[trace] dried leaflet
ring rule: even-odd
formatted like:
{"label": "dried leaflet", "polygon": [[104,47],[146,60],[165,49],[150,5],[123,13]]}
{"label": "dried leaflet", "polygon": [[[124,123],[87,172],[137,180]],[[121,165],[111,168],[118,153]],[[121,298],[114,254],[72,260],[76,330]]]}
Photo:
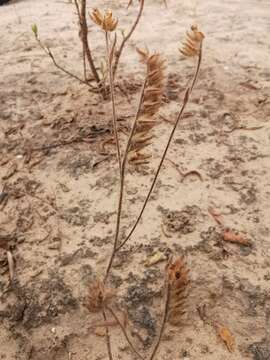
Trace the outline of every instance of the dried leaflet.
{"label": "dried leaflet", "polygon": [[104,12],[104,15],[98,8],[94,8],[91,14],[90,15],[91,20],[99,26],[105,31],[107,32],[111,32],[115,30],[118,24],[118,20],[114,18],[113,17],[112,11],[109,9]]}
{"label": "dried leaflet", "polygon": [[159,53],[157,53],[150,55],[148,51],[137,49],[138,52],[141,58],[141,62],[147,66],[147,83],[145,88],[141,114],[137,122],[135,134],[133,135],[129,152],[129,162],[138,164],[140,163],[147,162],[147,159],[152,156],[143,152],[146,147],[150,145],[153,135],[150,131],[155,126],[157,122],[154,117],[160,107],[165,85],[165,61]]}
{"label": "dried leaflet", "polygon": [[235,243],[246,246],[251,246],[251,245],[250,241],[246,238],[245,238],[243,234],[240,234],[228,229],[226,229],[223,233],[223,240],[228,242]]}
{"label": "dried leaflet", "polygon": [[197,25],[193,25],[192,27],[191,25],[191,30],[186,32],[187,37],[185,41],[182,45],[182,49],[181,47],[179,50],[184,56],[189,57],[194,57],[199,55],[202,42],[204,38],[205,37],[203,33],[199,31]]}
{"label": "dried leaflet", "polygon": [[226,346],[230,352],[233,352],[235,348],[235,340],[229,329],[225,327],[220,327],[222,328],[218,329],[218,333],[221,338],[224,342]]}
{"label": "dried leaflet", "polygon": [[117,292],[113,289],[106,288],[103,282],[98,280],[91,283],[89,287],[88,294],[85,305],[91,313],[92,312],[98,312],[100,311],[110,303],[115,296]]}
{"label": "dried leaflet", "polygon": [[168,318],[170,323],[174,325],[180,325],[182,318],[186,311],[185,303],[188,295],[189,275],[189,269],[187,269],[184,259],[179,257],[175,261],[168,264],[167,271],[168,275],[168,279],[170,286],[170,296]]}

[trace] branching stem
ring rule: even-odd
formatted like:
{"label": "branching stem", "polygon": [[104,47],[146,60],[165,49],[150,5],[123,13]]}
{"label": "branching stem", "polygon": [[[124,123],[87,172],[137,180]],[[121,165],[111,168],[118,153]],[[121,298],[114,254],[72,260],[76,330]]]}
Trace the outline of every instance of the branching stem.
{"label": "branching stem", "polygon": [[129,337],[124,326],[121,322],[120,320],[113,310],[109,307],[107,307],[107,308],[114,318],[120,327],[130,347],[136,356],[142,360],[144,360],[144,357],[136,350],[135,346],[134,346],[129,338]]}
{"label": "branching stem", "polygon": [[123,36],[123,39],[118,50],[116,51],[114,63],[113,68],[113,76],[115,77],[118,67],[119,61],[125,46],[127,42],[130,38],[135,30],[139,22],[143,12],[144,6],[144,0],[140,0],[140,6],[138,14],[130,30],[127,35]]}
{"label": "branching stem", "polygon": [[120,181],[120,189],[118,206],[117,213],[116,232],[115,230],[114,246],[108,265],[106,272],[104,281],[106,282],[114,259],[117,252],[117,247],[120,229],[121,219],[123,200],[124,191],[125,177],[125,173],[128,156],[128,152],[131,144],[132,138],[136,130],[137,123],[140,113],[143,102],[144,94],[145,89],[147,81],[147,77],[146,77],[142,87],[136,114],[134,120],[132,127],[126,146],[121,166]]}
{"label": "branching stem", "polygon": [[168,150],[170,146],[176,130],[179,123],[182,118],[183,113],[188,103],[190,96],[195,84],[198,77],[199,71],[201,65],[202,53],[202,44],[200,49],[196,68],[193,79],[190,86],[186,89],[182,106],[179,112],[176,120],[173,127],[159,164],[147,195],[140,212],[134,224],[129,233],[125,239],[116,249],[116,251],[120,250],[126,243],[130,238],[135,230],[141,219],[143,214],[151,195],[154,188],[161,169],[167,154]]}

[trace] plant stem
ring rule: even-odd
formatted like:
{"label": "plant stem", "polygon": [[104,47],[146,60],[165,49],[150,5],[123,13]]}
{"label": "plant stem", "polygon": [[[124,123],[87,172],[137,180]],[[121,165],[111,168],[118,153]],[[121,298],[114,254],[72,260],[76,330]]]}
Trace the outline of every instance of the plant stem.
{"label": "plant stem", "polygon": [[165,289],[166,293],[165,294],[165,301],[164,305],[163,316],[161,326],[156,344],[155,345],[149,358],[149,360],[153,360],[156,354],[160,344],[165,328],[165,327],[167,320],[169,308],[170,296],[170,286],[168,278],[166,278],[165,283]]}
{"label": "plant stem", "polygon": [[112,71],[112,65],[113,51],[114,45],[112,49],[110,49],[109,40],[109,35],[107,31],[105,33],[106,43],[107,55],[107,59],[109,74],[110,89],[111,97],[112,110],[113,120],[114,136],[116,145],[118,162],[120,175],[121,177],[121,155],[119,139],[117,125],[117,119],[115,101],[114,81]]}
{"label": "plant stem", "polygon": [[116,251],[120,250],[126,243],[130,238],[135,230],[141,219],[143,214],[151,195],[154,188],[161,169],[172,141],[174,135],[176,130],[179,123],[182,118],[183,113],[187,105],[192,91],[197,80],[201,63],[202,55],[202,46],[201,46],[199,54],[195,73],[192,81],[191,86],[186,89],[182,106],[179,112],[171,132],[167,143],[153,180],[148,193],[142,207],[140,212],[132,228],[129,233],[125,239],[116,249]]}
{"label": "plant stem", "polygon": [[[109,356],[109,360],[113,360],[113,357],[111,347],[110,337],[108,325],[106,325],[106,340],[108,355]],[[107,324],[107,318],[106,313],[104,308],[103,311],[102,311],[105,324]]]}
{"label": "plant stem", "polygon": [[120,189],[118,206],[117,213],[116,229],[115,231],[114,246],[108,265],[106,271],[104,282],[106,282],[114,259],[117,252],[117,245],[119,236],[121,219],[123,200],[124,191],[125,175],[126,165],[128,156],[128,152],[131,144],[132,138],[135,132],[137,123],[140,113],[143,102],[144,94],[145,89],[147,81],[147,77],[146,77],[142,87],[139,102],[137,108],[137,110],[132,127],[126,146],[123,159],[121,166],[120,181]]}
{"label": "plant stem", "polygon": [[120,327],[130,347],[136,356],[142,360],[144,360],[144,359],[136,349],[129,338],[124,326],[121,322],[118,317],[113,310],[109,307],[106,308],[110,311],[110,312]]}
{"label": "plant stem", "polygon": [[140,0],[140,8],[137,16],[130,30],[126,36],[124,36],[121,44],[119,49],[117,50],[113,67],[113,76],[115,77],[117,70],[120,58],[127,41],[129,40],[136,28],[140,20],[141,16],[143,12],[144,6],[144,0]]}
{"label": "plant stem", "polygon": [[[81,31],[81,39],[83,44],[84,50],[86,56],[92,73],[99,88],[101,86],[100,79],[100,78],[93,60],[88,40],[88,29],[86,17],[86,0],[81,0],[81,9],[79,18]],[[77,0],[75,0],[75,5],[77,2]]]}
{"label": "plant stem", "polygon": [[38,37],[36,37],[36,39],[39,45],[42,49],[51,59],[56,68],[57,68],[69,76],[77,80],[81,83],[90,87],[90,89],[94,90],[93,86],[76,75],[65,69],[65,68],[58,64],[53,54],[49,48],[44,45]]}

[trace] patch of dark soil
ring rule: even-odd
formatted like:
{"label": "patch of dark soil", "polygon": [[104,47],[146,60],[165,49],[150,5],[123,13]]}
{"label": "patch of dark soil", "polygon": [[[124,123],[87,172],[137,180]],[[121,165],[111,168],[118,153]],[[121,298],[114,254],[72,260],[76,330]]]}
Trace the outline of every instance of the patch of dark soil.
{"label": "patch of dark soil", "polygon": [[176,233],[182,235],[191,233],[195,231],[198,220],[200,213],[200,209],[196,206],[187,206],[181,211],[173,211],[165,210],[160,208],[163,214],[163,223],[166,229],[166,231]]}
{"label": "patch of dark soil", "polygon": [[10,298],[5,299],[6,306],[5,309],[0,312],[0,318],[7,321],[11,326],[20,323],[24,328],[29,329],[36,328],[44,324],[53,322],[55,318],[61,314],[64,314],[77,307],[77,300],[73,297],[71,289],[66,285],[62,277],[56,273],[50,273],[49,278],[42,280],[35,279],[32,283],[21,287],[18,284],[14,289],[16,296],[11,302]]}
{"label": "patch of dark soil", "polygon": [[75,206],[71,208],[65,210],[61,216],[65,221],[71,225],[80,227],[80,226],[84,227],[87,225],[90,218],[90,215],[86,213],[84,209],[78,206]]}
{"label": "patch of dark soil", "polygon": [[264,338],[261,342],[257,342],[252,344],[248,347],[248,349],[253,355],[253,359],[256,360],[269,360],[270,358],[270,342],[265,339]]}

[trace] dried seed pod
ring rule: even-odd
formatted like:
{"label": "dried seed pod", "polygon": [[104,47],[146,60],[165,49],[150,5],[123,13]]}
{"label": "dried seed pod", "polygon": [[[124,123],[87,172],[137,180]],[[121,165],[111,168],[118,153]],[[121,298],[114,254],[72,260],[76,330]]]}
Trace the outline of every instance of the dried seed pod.
{"label": "dried seed pod", "polygon": [[136,131],[132,139],[129,155],[129,162],[136,164],[146,163],[146,161],[151,155],[144,154],[140,151],[150,145],[153,135],[149,134],[150,131],[158,122],[153,118],[158,111],[161,104],[165,83],[165,61],[159,53],[156,53],[151,55],[148,50],[136,49],[142,59],[140,61],[147,66],[147,84],[144,93],[144,97],[140,116],[137,122]]}
{"label": "dried seed pod", "polygon": [[114,31],[116,29],[118,22],[118,20],[113,18],[113,15],[111,10],[109,9],[104,12],[104,15],[98,8],[94,8],[91,14],[90,13],[90,17],[94,23],[95,23],[99,26],[105,31],[110,32]]}
{"label": "dried seed pod", "polygon": [[115,297],[116,293],[117,292],[113,289],[106,288],[103,282],[98,280],[91,283],[89,287],[88,294],[85,305],[91,313],[92,312],[97,312],[103,309],[104,307],[105,306],[109,304],[111,300]]}
{"label": "dried seed pod", "polygon": [[205,37],[203,33],[199,31],[197,25],[193,25],[192,27],[191,25],[191,30],[186,32],[187,37],[186,38],[185,42],[183,42],[182,46],[179,50],[184,56],[189,57],[194,57],[199,55],[201,47],[202,42],[204,38]]}
{"label": "dried seed pod", "polygon": [[179,257],[174,262],[170,262],[167,266],[167,272],[169,284],[170,297],[168,317],[170,323],[174,325],[179,325],[186,310],[185,304],[188,294],[189,276],[188,278],[189,271],[186,266],[184,259]]}

